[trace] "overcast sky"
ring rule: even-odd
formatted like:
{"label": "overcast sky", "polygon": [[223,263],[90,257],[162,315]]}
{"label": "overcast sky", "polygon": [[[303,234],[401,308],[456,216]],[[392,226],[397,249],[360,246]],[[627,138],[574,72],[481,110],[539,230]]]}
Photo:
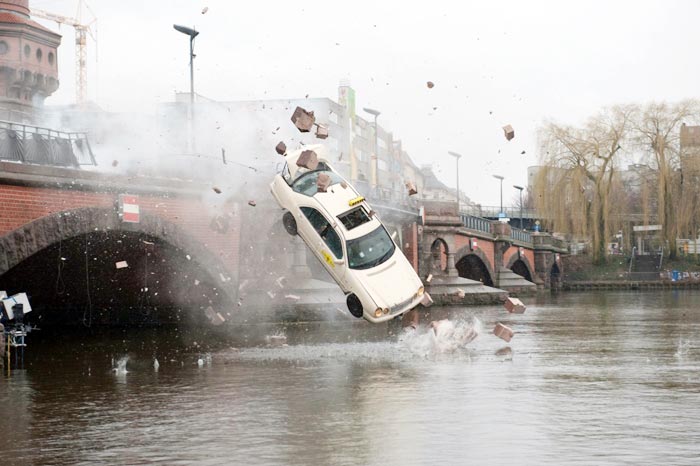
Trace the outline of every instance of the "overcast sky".
{"label": "overcast sky", "polygon": [[[526,168],[537,163],[536,128],[546,119],[577,124],[606,104],[697,97],[700,65],[693,52],[700,39],[700,1],[485,1],[425,2],[333,1],[119,0],[88,0],[98,20],[98,58],[94,42],[89,41],[89,97],[107,110],[152,112],[156,103],[172,100],[175,91],[189,90],[188,38],[172,29],[172,23],[194,26],[202,32],[196,41],[195,82],[197,93],[219,100],[244,100],[309,96],[336,98],[339,80],[348,78],[357,93],[357,109],[367,106],[381,110],[380,124],[402,139],[406,149],[418,164],[432,163],[442,180],[454,187],[454,159],[447,155],[448,149],[465,154],[460,164],[460,188],[477,203],[498,205],[499,185],[493,174],[504,175],[504,204],[509,204],[515,193],[512,184],[527,184]],[[72,28],[62,26],[63,44],[58,51],[61,87],[46,104],[72,103],[74,99],[74,36]],[[30,6],[74,17],[77,0],[30,0]],[[509,123],[515,128],[516,138],[507,143],[500,128]],[[434,81],[435,87],[429,90],[425,82]],[[56,24],[41,22],[58,31]]]}

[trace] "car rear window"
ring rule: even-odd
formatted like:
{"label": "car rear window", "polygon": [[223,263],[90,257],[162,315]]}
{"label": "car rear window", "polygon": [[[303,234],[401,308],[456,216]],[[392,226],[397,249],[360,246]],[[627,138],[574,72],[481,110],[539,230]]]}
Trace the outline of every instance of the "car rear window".
{"label": "car rear window", "polygon": [[332,171],[328,170],[315,170],[310,172],[305,173],[297,178],[292,184],[292,188],[295,192],[309,196],[313,196],[318,192],[317,183],[317,178],[320,173],[325,173],[331,178],[331,185],[340,183],[344,180],[339,175]]}
{"label": "car rear window", "polygon": [[358,226],[368,222],[371,220],[368,214],[363,206],[359,206],[337,217],[342,223],[347,230],[351,230]]}

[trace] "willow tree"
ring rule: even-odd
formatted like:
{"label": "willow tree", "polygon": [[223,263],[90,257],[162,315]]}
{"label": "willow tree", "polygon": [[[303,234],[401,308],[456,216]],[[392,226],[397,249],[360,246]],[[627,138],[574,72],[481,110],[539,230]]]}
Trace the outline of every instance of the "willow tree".
{"label": "willow tree", "polygon": [[657,192],[656,215],[661,226],[663,240],[668,246],[668,256],[673,259],[677,256],[676,241],[681,230],[686,230],[695,209],[678,208],[682,193],[680,146],[680,129],[683,123],[697,119],[699,104],[694,100],[686,100],[675,104],[653,103],[639,107],[633,122],[633,136],[639,147],[651,160],[653,167],[657,170],[658,186]]}
{"label": "willow tree", "polygon": [[615,202],[612,198],[614,184],[617,180],[616,173],[616,164],[629,130],[632,107],[616,106],[604,110],[586,122],[582,128],[549,123],[540,130],[540,139],[542,168],[535,182],[535,200],[538,208],[554,230],[580,236],[590,237],[594,263],[605,262],[605,247],[607,238],[619,227],[620,202]]}

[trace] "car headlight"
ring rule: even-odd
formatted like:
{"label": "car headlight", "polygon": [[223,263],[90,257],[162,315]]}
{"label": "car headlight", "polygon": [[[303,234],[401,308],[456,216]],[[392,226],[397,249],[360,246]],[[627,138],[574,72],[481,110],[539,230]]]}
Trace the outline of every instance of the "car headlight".
{"label": "car headlight", "polygon": [[374,313],[375,317],[379,317],[381,316],[383,311],[382,310],[381,308],[377,308]]}
{"label": "car headlight", "polygon": [[416,293],[416,296],[422,296],[424,293],[424,288],[425,287],[421,286]]}
{"label": "car headlight", "polygon": [[384,307],[383,312],[386,316],[387,313],[388,315],[390,311],[389,308],[385,308]]}

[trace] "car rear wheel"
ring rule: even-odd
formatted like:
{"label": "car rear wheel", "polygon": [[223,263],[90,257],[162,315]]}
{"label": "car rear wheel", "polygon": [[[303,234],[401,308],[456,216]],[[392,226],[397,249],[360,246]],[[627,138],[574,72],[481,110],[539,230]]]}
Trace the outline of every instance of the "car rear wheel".
{"label": "car rear wheel", "polygon": [[354,317],[359,318],[363,317],[363,308],[362,304],[359,299],[356,295],[352,293],[348,295],[346,300],[347,306],[350,312]]}
{"label": "car rear wheel", "polygon": [[283,224],[285,229],[289,234],[293,236],[297,235],[297,225],[293,215],[289,212],[285,212],[282,218]]}

